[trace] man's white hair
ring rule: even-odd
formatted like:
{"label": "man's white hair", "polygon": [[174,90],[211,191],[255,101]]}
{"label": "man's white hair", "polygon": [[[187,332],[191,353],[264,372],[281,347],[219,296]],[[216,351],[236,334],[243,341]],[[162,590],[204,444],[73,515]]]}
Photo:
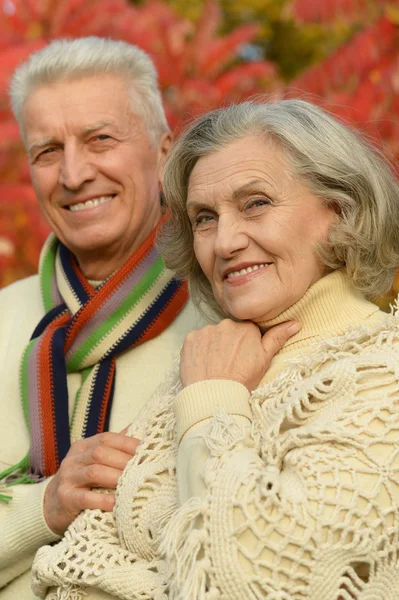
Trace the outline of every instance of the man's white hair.
{"label": "man's white hair", "polygon": [[71,80],[99,74],[111,74],[119,76],[126,80],[132,99],[132,111],[144,121],[151,143],[156,143],[162,134],[169,130],[158,85],[157,72],[148,54],[139,48],[126,42],[107,39],[92,36],[83,38],[55,40],[41,50],[34,53],[16,69],[10,84],[10,96],[12,110],[18,122],[22,136],[24,138],[23,108],[30,95],[39,87],[63,80]]}

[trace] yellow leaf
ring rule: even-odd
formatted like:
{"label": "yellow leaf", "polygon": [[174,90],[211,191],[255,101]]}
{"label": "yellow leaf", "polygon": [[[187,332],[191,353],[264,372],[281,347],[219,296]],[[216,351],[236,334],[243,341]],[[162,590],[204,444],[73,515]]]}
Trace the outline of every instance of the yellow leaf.
{"label": "yellow leaf", "polygon": [[37,21],[33,23],[32,23],[27,30],[27,37],[29,40],[33,40],[41,38],[43,35],[43,28],[41,23]]}
{"label": "yellow leaf", "polygon": [[399,25],[399,8],[393,5],[390,5],[385,8],[385,13],[387,18],[394,24]]}
{"label": "yellow leaf", "polygon": [[375,85],[379,83],[381,79],[381,73],[379,70],[375,69],[369,72],[369,80]]}

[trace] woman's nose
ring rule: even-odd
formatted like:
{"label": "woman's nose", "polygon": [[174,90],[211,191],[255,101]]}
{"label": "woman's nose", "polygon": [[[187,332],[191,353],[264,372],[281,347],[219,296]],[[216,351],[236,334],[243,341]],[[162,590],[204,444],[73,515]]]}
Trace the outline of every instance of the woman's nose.
{"label": "woman's nose", "polygon": [[215,253],[222,258],[228,258],[240,251],[244,249],[248,246],[248,236],[243,225],[239,220],[229,217],[219,216],[217,232],[215,243]]}

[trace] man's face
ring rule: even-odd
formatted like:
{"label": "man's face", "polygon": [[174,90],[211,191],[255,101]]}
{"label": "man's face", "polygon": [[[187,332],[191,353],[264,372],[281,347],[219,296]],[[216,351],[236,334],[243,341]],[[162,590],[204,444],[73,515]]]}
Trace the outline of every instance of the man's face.
{"label": "man's face", "polygon": [[144,125],[140,118],[132,113],[131,100],[126,82],[116,75],[100,74],[43,86],[32,93],[25,104],[23,118],[25,137],[29,154],[32,182],[42,211],[54,233],[75,255],[84,274],[90,279],[103,279],[119,268],[140,245],[159,221],[161,214],[159,195],[160,174],[170,141],[168,133],[156,144],[151,145]]}

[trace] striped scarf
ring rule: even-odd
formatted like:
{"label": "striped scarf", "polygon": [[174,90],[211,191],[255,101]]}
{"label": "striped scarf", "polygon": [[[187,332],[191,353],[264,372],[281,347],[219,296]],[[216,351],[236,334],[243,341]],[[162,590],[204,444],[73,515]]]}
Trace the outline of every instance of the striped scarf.
{"label": "striped scarf", "polygon": [[[30,452],[17,464],[0,474],[0,480],[8,484],[34,482],[55,473],[70,447],[71,441],[95,435],[108,429],[114,388],[117,355],[157,336],[170,325],[188,300],[187,283],[176,280],[166,267],[154,244],[156,228],[140,247],[120,269],[95,290],[81,273],[74,255],[51,234],[42,251],[39,269],[43,301],[46,313],[36,328],[24,353],[21,365],[21,392],[24,414],[31,436]],[[67,373],[81,372],[81,385],[76,397],[74,412],[70,421],[68,407]],[[8,494],[0,494],[0,500],[8,501]]]}

